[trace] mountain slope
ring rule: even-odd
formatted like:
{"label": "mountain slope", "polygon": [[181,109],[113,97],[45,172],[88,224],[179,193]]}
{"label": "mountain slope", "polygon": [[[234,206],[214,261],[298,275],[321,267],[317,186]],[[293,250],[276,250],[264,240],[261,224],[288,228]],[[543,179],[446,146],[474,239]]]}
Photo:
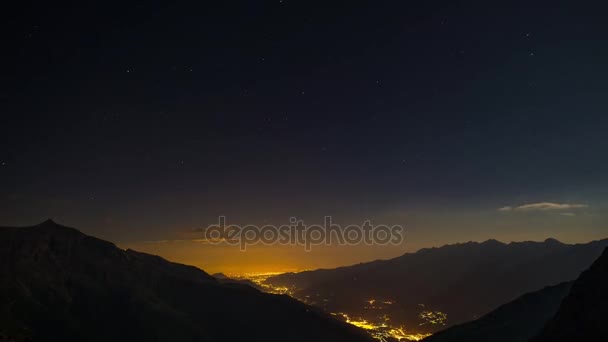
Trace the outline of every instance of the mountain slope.
{"label": "mountain slope", "polygon": [[541,290],[525,294],[513,301],[503,305],[477,320],[452,327],[426,338],[424,342],[458,342],[462,341],[473,342],[484,342],[488,341],[499,342],[525,342],[537,334],[551,317],[556,313],[562,300],[568,293],[572,283],[567,282],[554,286],[547,287]]}
{"label": "mountain slope", "polygon": [[229,285],[237,287],[238,286],[246,286],[254,288],[260,291],[264,290],[257,284],[250,280],[246,279],[237,279],[231,278],[222,273],[216,273],[212,275],[220,284]]}
{"label": "mountain slope", "polygon": [[563,301],[557,313],[548,323],[537,338],[532,341],[537,342],[584,341],[608,341],[608,327],[605,322],[608,315],[608,249],[606,249],[601,257],[597,259],[589,269],[582,273],[580,277],[575,281],[570,292]]}
{"label": "mountain slope", "polygon": [[48,221],[38,226],[23,228],[0,228],[0,336],[7,340],[66,341],[77,340],[100,341],[129,341],[136,340],[159,341],[242,341],[246,340],[293,341],[368,341],[369,337],[359,330],[340,322],[288,297],[265,294],[247,286],[222,285],[213,277],[194,267],[171,263],[159,257],[129,250],[124,251],[108,242],[84,235],[76,230]]}
{"label": "mountain slope", "polygon": [[563,244],[553,238],[542,242],[520,242],[507,244],[492,240],[481,243],[471,242],[421,250],[415,253],[408,253],[393,259],[362,264],[330,270],[321,270],[275,276],[267,280],[271,285],[294,287],[296,297],[307,301],[320,303],[323,308],[331,312],[346,312],[372,321],[377,315],[377,310],[370,310],[367,301],[374,298],[377,302],[388,301],[394,304],[383,307],[384,313],[390,316],[392,322],[419,333],[437,332],[453,325],[473,320],[510,301],[525,293],[538,290],[546,286],[576,279],[601,253],[608,244],[608,240],[597,241],[585,244],[573,245]]}

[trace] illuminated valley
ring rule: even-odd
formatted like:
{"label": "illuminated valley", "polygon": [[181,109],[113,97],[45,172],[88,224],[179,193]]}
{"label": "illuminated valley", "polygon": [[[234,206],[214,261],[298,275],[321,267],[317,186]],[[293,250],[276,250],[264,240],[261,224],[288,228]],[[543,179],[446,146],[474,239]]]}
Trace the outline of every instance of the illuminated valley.
{"label": "illuminated valley", "polygon": [[354,325],[367,331],[373,337],[383,342],[394,341],[419,341],[431,334],[420,334],[407,332],[405,328],[401,327],[396,327],[391,325],[390,319],[387,315],[383,316],[381,321],[377,322],[373,322],[360,318],[351,318],[348,314],[339,312],[341,313],[330,313],[333,315],[342,319],[348,323]]}
{"label": "illuminated valley", "polygon": [[[336,318],[363,329],[376,339],[383,342],[400,341],[419,341],[432,334],[429,333],[418,333],[392,320],[391,313],[395,311],[396,301],[387,299],[374,298],[368,299],[362,299],[360,309],[356,312],[332,312],[325,306],[330,299],[318,297],[312,298],[308,296],[299,299],[295,294],[298,289],[294,286],[274,286],[265,281],[270,277],[281,273],[276,271],[273,273],[249,273],[241,275],[233,275],[232,278],[237,279],[246,279],[251,281],[268,293],[281,294],[285,294],[293,297],[303,302],[323,309]],[[446,324],[447,316],[445,313],[438,311],[432,311],[427,309],[424,304],[419,304],[420,310],[418,317],[421,321],[420,326],[427,325],[438,325],[442,326]]]}

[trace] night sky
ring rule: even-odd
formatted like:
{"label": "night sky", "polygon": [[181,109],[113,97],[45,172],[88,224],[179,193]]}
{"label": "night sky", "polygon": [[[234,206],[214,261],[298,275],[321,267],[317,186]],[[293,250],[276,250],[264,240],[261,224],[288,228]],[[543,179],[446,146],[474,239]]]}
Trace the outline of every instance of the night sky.
{"label": "night sky", "polygon": [[[24,2],[3,14],[0,96],[0,225],[31,225],[49,218],[114,242],[213,270],[262,268],[268,269],[331,266],[393,256],[422,247],[469,240],[542,240],[551,236],[571,243],[607,237],[608,179],[608,9],[602,2],[554,1],[346,1],[249,1],[148,2],[80,2],[69,4]],[[214,223],[220,214],[239,224],[286,223],[292,215],[314,223],[331,214],[338,223],[360,222],[368,218],[377,223],[404,224],[407,232],[404,246],[321,248],[315,255],[268,247],[245,257],[231,250],[172,240],[182,239],[195,229]]]}

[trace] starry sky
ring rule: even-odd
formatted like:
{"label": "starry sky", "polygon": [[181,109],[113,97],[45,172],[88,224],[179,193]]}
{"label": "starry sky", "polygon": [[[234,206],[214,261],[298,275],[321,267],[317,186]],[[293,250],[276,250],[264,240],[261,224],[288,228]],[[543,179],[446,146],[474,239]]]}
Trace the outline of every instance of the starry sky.
{"label": "starry sky", "polygon": [[[82,1],[75,3],[25,2],[3,15],[0,97],[0,225],[31,225],[49,218],[123,245],[213,270],[287,269],[332,266],[394,256],[423,247],[468,240],[541,240],[551,236],[567,242],[582,242],[607,237],[608,179],[608,27],[604,3],[565,1],[380,1],[252,1],[140,2]],[[194,229],[214,223],[220,214],[237,224],[285,224],[292,215],[317,224],[327,214],[343,225],[370,219],[376,223],[405,225],[407,241],[401,247],[322,247],[308,254],[285,247],[261,247],[244,255],[222,247],[175,241]]]}

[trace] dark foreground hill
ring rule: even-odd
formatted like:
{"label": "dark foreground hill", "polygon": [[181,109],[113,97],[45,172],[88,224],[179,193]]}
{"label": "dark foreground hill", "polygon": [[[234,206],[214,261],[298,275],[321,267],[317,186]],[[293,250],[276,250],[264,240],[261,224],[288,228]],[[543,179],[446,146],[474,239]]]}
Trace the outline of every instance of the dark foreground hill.
{"label": "dark foreground hill", "polygon": [[125,251],[108,242],[85,235],[76,230],[48,221],[37,226],[22,228],[0,228],[0,340],[69,341],[338,341],[369,341],[369,337],[358,329],[336,320],[288,297],[265,294],[247,286],[224,285],[198,268],[169,262],[159,257],[129,250]]}
{"label": "dark foreground hill", "polygon": [[513,301],[502,306],[477,320],[452,327],[424,339],[425,342],[485,342],[489,341],[496,342],[527,342],[539,332],[549,319],[555,315],[563,298],[568,294],[572,283],[566,282],[558,285],[547,287],[541,290],[526,294]]}
{"label": "dark foreground hill", "polygon": [[269,278],[268,282],[276,286],[291,286],[296,288],[295,297],[321,304],[329,312],[344,312],[370,319],[377,315],[366,303],[373,298],[378,302],[387,301],[393,304],[384,306],[383,311],[391,317],[392,322],[421,333],[436,332],[451,326],[476,319],[528,292],[536,291],[550,285],[573,280],[597,258],[608,244],[608,239],[589,243],[572,245],[564,244],[552,238],[542,242],[520,242],[507,244],[492,240],[481,243],[471,242],[421,250],[415,253],[408,253],[393,259],[368,263],[328,270],[321,270],[287,274]]}
{"label": "dark foreground hill", "polygon": [[608,341],[608,326],[605,321],[608,316],[608,248],[598,260],[575,281],[570,292],[563,301],[557,313],[548,323],[534,342],[553,342],[572,341],[601,342]]}

